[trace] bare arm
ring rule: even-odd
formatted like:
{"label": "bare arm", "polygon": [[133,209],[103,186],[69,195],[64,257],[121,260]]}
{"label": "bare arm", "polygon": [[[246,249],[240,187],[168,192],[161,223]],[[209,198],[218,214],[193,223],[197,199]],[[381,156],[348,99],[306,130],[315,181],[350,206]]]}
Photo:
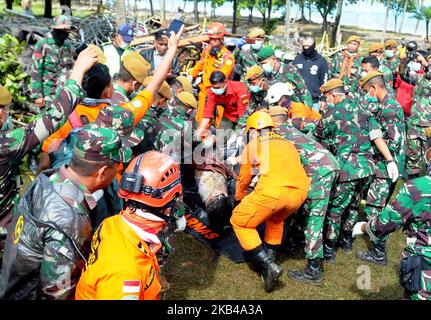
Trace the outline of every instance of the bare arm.
{"label": "bare arm", "polygon": [[389,149],[384,139],[382,138],[378,138],[372,141],[374,142],[374,143],[381,154],[382,154],[386,161],[390,161],[394,159],[393,158]]}

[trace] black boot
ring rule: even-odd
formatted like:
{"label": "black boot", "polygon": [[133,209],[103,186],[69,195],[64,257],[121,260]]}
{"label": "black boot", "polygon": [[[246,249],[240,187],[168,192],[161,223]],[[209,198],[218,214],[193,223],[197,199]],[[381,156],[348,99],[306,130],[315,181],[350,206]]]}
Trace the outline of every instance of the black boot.
{"label": "black boot", "polygon": [[336,241],[330,240],[326,240],[324,244],[324,258],[327,263],[335,263],[336,255]]}
{"label": "black boot", "polygon": [[271,262],[269,257],[265,251],[263,245],[262,245],[254,249],[246,252],[246,256],[250,257],[256,267],[264,282],[265,291],[269,292],[273,291],[276,281],[280,278],[283,273],[283,269],[280,266],[273,262]]}
{"label": "black boot", "polygon": [[301,271],[293,270],[289,270],[288,273],[289,277],[296,281],[303,282],[314,285],[321,285],[323,282],[323,259],[318,258],[314,259],[309,259],[307,267]]}
{"label": "black boot", "polygon": [[380,265],[387,265],[387,257],[385,247],[385,242],[380,242],[375,243],[372,242],[372,250],[371,250],[367,252],[363,251],[359,251],[357,254],[357,257],[362,260]]}
{"label": "black boot", "polygon": [[273,245],[266,243],[264,243],[265,252],[266,252],[271,262],[275,262],[276,260],[277,252],[279,251],[280,245]]}
{"label": "black boot", "polygon": [[352,231],[349,231],[341,230],[340,239],[340,241],[339,241],[344,252],[348,253],[352,251],[352,241],[353,243]]}

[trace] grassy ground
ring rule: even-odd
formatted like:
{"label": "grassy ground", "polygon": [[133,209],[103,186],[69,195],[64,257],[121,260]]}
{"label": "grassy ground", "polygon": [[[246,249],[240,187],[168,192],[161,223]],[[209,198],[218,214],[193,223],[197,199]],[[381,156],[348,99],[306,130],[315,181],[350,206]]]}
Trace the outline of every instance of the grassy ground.
{"label": "grassy ground", "polygon": [[[398,283],[398,272],[401,253],[404,246],[405,236],[400,230],[391,235],[387,243],[388,259],[388,265],[384,267],[366,263],[356,258],[356,251],[369,249],[369,238],[365,236],[357,238],[354,242],[352,252],[347,254],[338,248],[336,264],[324,264],[324,282],[322,286],[315,286],[299,283],[292,280],[287,276],[287,269],[303,269],[306,265],[305,255],[302,250],[293,256],[280,254],[278,261],[285,270],[280,283],[276,290],[269,294],[264,291],[261,278],[245,263],[236,264],[224,257],[219,255],[188,234],[183,233],[174,239],[176,250],[170,259],[163,273],[171,284],[170,290],[162,294],[162,299],[261,299],[297,299],[310,300],[314,299],[337,300],[358,300],[367,299],[388,300],[402,298],[403,290]],[[369,289],[359,289],[357,283],[360,276],[364,274],[364,270],[369,270],[371,283]],[[401,183],[395,188],[398,192]],[[360,220],[366,220],[363,215]]]}
{"label": "grassy ground", "polygon": [[[95,12],[97,6],[94,6],[94,9],[87,6],[77,5],[72,0],[72,14],[77,17],[84,17],[90,14]],[[44,1],[32,1],[32,8],[33,14],[37,17],[42,17],[44,13]],[[58,1],[53,2],[52,11],[53,16],[60,14],[60,7]],[[13,3],[13,10],[18,12],[23,13],[23,10],[19,4]],[[0,13],[3,13],[6,6],[5,1],[0,1]],[[96,1],[93,2],[96,4]]]}

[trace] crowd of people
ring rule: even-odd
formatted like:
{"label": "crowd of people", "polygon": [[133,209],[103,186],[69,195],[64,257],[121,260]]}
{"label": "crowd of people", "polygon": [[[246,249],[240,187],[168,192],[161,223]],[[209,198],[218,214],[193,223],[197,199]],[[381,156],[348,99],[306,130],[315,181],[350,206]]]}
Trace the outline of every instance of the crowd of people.
{"label": "crowd of people", "polygon": [[[345,47],[327,60],[316,51],[316,37],[307,34],[299,40],[303,51],[296,56],[267,44],[264,29],[254,28],[230,51],[225,44],[226,27],[215,21],[208,26],[208,42],[204,47],[199,61],[189,70],[181,73],[177,50],[183,28],[177,33],[160,30],[155,34],[154,48],[141,50],[132,47],[133,26],[122,24],[112,41],[100,47],[90,44],[77,53],[67,39],[73,28],[69,15],[55,17],[52,31],[35,45],[31,70],[31,97],[40,110],[35,120],[24,128],[13,126],[8,108],[13,103],[11,94],[0,84],[0,230],[2,257],[0,280],[0,299],[158,299],[160,292],[170,288],[161,271],[172,251],[171,237],[187,228],[186,211],[202,209],[214,228],[232,228],[248,261],[252,261],[268,293],[274,290],[283,273],[283,268],[277,262],[277,252],[304,249],[307,266],[302,270],[288,270],[287,275],[294,280],[314,285],[323,284],[323,263],[336,263],[337,248],[350,253],[354,238],[367,233],[372,249],[356,253],[359,260],[386,266],[388,259],[385,245],[389,234],[400,228],[405,228],[407,238],[400,264],[400,281],[407,299],[431,299],[431,54],[419,50],[415,41],[400,43],[392,39],[370,45],[365,55],[360,53],[361,38],[349,36]],[[27,154],[38,155],[38,175],[20,197],[19,165]],[[263,234],[257,230],[265,225]]]}

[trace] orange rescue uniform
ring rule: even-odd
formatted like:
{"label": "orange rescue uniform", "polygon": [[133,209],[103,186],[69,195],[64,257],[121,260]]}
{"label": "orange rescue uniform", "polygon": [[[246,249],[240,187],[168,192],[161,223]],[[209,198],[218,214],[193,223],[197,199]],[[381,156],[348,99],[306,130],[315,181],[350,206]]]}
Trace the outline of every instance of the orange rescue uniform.
{"label": "orange rescue uniform", "polygon": [[298,102],[293,102],[292,100],[288,113],[289,118],[302,118],[310,120],[320,120],[321,116],[319,112],[318,112],[314,109],[307,106],[302,103]]}
{"label": "orange rescue uniform", "polygon": [[211,47],[209,44],[203,51],[199,60],[189,73],[193,78],[198,77],[199,73],[203,71],[202,81],[199,85],[200,91],[198,97],[198,107],[196,117],[196,119],[199,123],[202,119],[204,111],[205,101],[207,90],[211,87],[210,78],[211,73],[215,71],[220,71],[224,73],[227,79],[229,79],[233,71],[235,60],[233,54],[224,46],[222,46],[220,51],[217,56],[213,56],[209,54]]}
{"label": "orange rescue uniform", "polygon": [[[306,199],[309,190],[310,182],[302,166],[298,152],[294,145],[279,135],[271,132],[251,141],[245,148],[242,154],[240,173],[237,178],[236,195],[236,200],[242,200],[234,210],[231,219],[231,223],[242,248],[247,251],[255,249],[263,243],[256,229],[259,225],[266,221],[265,242],[272,245],[280,245],[282,239],[284,220],[296,211]],[[252,193],[248,194],[248,189],[253,177],[258,174],[259,179]]]}
{"label": "orange rescue uniform", "polygon": [[127,223],[124,219],[121,214],[106,218],[95,233],[92,240],[90,257],[77,285],[75,296],[75,300],[157,300],[161,286],[159,280],[159,268],[156,256],[149,248],[149,247]]}

